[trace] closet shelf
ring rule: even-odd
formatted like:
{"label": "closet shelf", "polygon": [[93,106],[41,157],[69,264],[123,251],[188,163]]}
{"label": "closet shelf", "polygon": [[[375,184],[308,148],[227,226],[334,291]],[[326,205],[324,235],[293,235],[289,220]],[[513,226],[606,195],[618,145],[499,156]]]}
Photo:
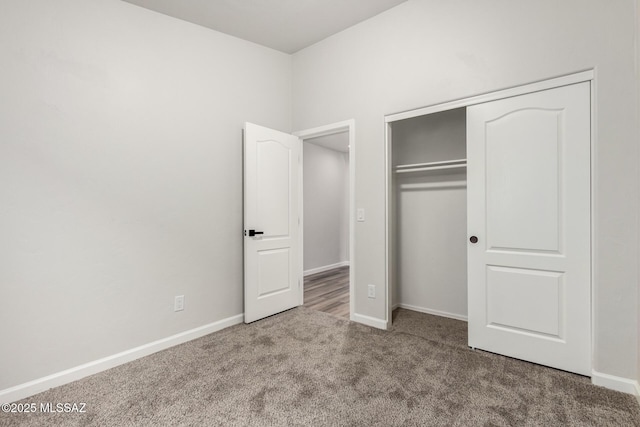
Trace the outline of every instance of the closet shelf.
{"label": "closet shelf", "polygon": [[395,166],[395,173],[407,173],[427,171],[441,170],[445,169],[466,168],[467,163],[467,159],[457,159],[453,160],[434,162],[413,164],[401,165]]}

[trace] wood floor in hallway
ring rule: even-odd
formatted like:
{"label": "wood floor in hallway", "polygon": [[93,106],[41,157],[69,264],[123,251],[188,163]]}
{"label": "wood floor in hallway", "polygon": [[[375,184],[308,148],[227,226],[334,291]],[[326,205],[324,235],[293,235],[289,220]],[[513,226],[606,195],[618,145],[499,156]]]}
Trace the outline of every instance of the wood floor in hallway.
{"label": "wood floor in hallway", "polygon": [[345,266],[307,276],[304,279],[304,306],[316,310],[328,313],[349,319],[349,267]]}

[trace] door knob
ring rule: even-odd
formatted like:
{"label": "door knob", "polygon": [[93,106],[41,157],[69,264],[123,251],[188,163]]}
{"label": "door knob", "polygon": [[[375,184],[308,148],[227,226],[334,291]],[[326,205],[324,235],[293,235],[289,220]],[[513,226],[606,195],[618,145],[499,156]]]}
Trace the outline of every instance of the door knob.
{"label": "door knob", "polygon": [[469,240],[470,240],[470,242],[474,244],[478,242],[478,238],[475,236],[471,236]]}
{"label": "door knob", "polygon": [[[253,237],[257,235],[261,235],[265,233],[261,231],[256,231],[252,229],[249,229],[248,231],[248,235],[249,237]],[[246,236],[246,233],[245,234]]]}

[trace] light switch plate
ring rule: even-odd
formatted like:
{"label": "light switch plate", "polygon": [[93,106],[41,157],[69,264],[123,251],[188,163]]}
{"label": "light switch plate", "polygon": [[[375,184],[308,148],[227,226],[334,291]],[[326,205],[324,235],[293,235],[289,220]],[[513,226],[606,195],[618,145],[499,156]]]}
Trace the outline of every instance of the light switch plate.
{"label": "light switch plate", "polygon": [[357,221],[362,222],[366,221],[365,220],[365,212],[364,208],[358,208],[357,211]]}
{"label": "light switch plate", "polygon": [[178,295],[180,296],[175,296],[174,301],[174,311],[183,311],[184,309],[184,295]]}
{"label": "light switch plate", "polygon": [[368,287],[368,298],[375,298],[375,285],[371,284],[369,284]]}

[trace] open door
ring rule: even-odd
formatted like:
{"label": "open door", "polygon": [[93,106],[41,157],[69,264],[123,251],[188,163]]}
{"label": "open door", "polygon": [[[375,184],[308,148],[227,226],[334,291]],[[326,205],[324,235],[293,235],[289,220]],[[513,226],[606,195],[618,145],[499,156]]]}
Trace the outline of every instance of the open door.
{"label": "open door", "polygon": [[471,106],[467,109],[468,199],[468,280],[469,346],[585,375],[591,375],[590,179],[590,83],[580,83]]}
{"label": "open door", "polygon": [[302,248],[300,244],[300,170],[301,140],[295,136],[249,123],[245,123],[244,132],[244,317],[246,324],[300,305],[302,301]]}

